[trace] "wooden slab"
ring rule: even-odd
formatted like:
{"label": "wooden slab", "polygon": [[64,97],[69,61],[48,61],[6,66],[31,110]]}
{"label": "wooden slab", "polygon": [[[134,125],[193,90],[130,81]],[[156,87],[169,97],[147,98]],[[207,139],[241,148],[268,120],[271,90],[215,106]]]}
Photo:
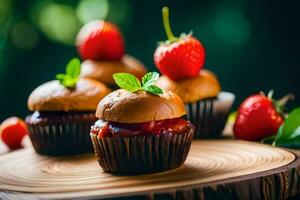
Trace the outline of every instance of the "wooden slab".
{"label": "wooden slab", "polygon": [[[192,145],[190,153],[187,160],[183,166],[177,169],[161,173],[133,176],[120,176],[104,173],[93,156],[89,155],[58,158],[42,156],[36,154],[30,149],[23,150],[0,156],[0,192],[0,198],[8,199],[21,197],[31,199],[38,198],[57,199],[68,198],[72,199],[81,197],[88,198],[104,198],[125,196],[130,197],[136,196],[148,198],[157,197],[163,197],[167,196],[176,199],[178,195],[186,198],[199,196],[199,199],[207,197],[207,195],[229,195],[229,197],[241,197],[245,193],[251,197],[258,197],[264,195],[273,195],[272,182],[273,175],[279,175],[286,172],[288,176],[282,176],[283,182],[295,181],[288,186],[284,186],[283,191],[287,190],[292,193],[299,189],[296,185],[293,189],[293,184],[299,184],[291,177],[299,175],[298,170],[299,164],[294,154],[284,150],[256,143],[227,140],[215,140],[213,141],[194,141]],[[242,187],[242,192],[237,189]],[[281,185],[275,187],[281,187]]]}

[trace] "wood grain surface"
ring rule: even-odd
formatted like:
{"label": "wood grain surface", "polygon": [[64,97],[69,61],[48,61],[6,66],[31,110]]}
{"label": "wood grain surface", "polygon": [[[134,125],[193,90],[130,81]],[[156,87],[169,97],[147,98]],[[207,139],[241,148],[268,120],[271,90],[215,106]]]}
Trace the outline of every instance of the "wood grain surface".
{"label": "wood grain surface", "polygon": [[194,141],[188,158],[184,165],[177,169],[161,173],[132,176],[121,176],[104,173],[98,164],[93,155],[88,155],[68,157],[48,157],[38,155],[30,149],[21,150],[0,157],[0,196],[4,199],[27,199],[36,199],[40,198],[51,199],[99,198],[130,197],[145,199],[213,199],[217,198],[244,199],[271,199],[275,196],[285,198],[295,195],[299,190],[299,161],[294,154],[284,150],[256,143],[230,140],[213,140],[209,141]]}

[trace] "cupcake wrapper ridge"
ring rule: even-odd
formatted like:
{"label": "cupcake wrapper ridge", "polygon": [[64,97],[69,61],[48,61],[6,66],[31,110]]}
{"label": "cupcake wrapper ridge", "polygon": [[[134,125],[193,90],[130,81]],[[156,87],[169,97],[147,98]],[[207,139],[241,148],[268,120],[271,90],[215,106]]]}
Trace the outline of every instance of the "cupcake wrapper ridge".
{"label": "cupcake wrapper ridge", "polygon": [[93,149],[89,134],[90,128],[96,120],[87,120],[80,122],[71,120],[67,122],[66,121],[58,123],[27,123],[30,131],[29,135],[35,150],[38,153],[46,155],[60,156],[69,155],[92,152]]}
{"label": "cupcake wrapper ridge", "polygon": [[97,135],[91,133],[91,137],[95,152],[95,154],[101,167],[107,172],[122,174],[135,174],[159,172],[176,168],[183,164],[187,157],[193,137],[194,127],[187,132],[181,134],[177,134],[166,132],[160,135],[145,135],[126,137],[108,137],[98,138]]}
{"label": "cupcake wrapper ridge", "polygon": [[229,102],[222,102],[217,99],[206,99],[202,100],[192,103],[186,103],[186,109],[187,113],[186,117],[195,127],[194,139],[203,138],[219,138],[222,136],[222,132],[225,126],[228,115],[233,102],[227,101]]}

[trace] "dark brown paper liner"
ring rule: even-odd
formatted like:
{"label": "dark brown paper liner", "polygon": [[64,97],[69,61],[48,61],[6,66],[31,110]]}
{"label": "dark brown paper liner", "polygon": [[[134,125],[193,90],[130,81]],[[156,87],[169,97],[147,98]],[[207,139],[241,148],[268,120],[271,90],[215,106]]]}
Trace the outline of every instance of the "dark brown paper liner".
{"label": "dark brown paper liner", "polygon": [[[34,148],[36,152],[41,154],[58,156],[71,155],[83,153],[92,152],[93,150],[92,144],[89,136],[90,128],[96,120],[95,114],[83,114],[81,115],[85,115],[85,119],[81,121],[79,120],[80,114],[76,114],[76,118],[75,116],[62,117],[61,122],[57,124],[57,116],[55,120],[51,119],[43,119],[41,123],[33,123],[28,120],[29,116],[26,120],[30,132],[29,135],[32,142]],[[54,121],[56,123],[50,123]]]}
{"label": "dark brown paper liner", "polygon": [[220,138],[222,134],[222,130],[224,129],[229,112],[232,104],[224,104],[224,106],[216,106],[217,100],[218,99],[207,99],[199,101],[192,103],[190,103],[186,104],[186,109],[187,113],[186,117],[195,127],[194,139],[203,138]]}
{"label": "dark brown paper liner", "polygon": [[95,134],[90,133],[95,152],[95,154],[101,167],[107,172],[122,174],[137,174],[150,173],[164,171],[176,168],[183,164],[187,157],[193,137],[194,128],[191,128],[187,133],[178,134],[167,132],[160,135],[143,135],[128,137],[108,137],[98,138]]}

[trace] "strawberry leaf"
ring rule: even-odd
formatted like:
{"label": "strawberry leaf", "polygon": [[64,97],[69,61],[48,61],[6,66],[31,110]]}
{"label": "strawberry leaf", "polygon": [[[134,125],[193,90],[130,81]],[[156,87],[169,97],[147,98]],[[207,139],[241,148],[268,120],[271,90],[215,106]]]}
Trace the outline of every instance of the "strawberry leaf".
{"label": "strawberry leaf", "polygon": [[276,137],[276,135],[272,135],[272,136],[267,137],[261,140],[262,143],[271,144],[273,143]]}
{"label": "strawberry leaf", "polygon": [[300,138],[300,124],[290,136],[289,138],[291,139],[295,139]]}
{"label": "strawberry leaf", "polygon": [[277,134],[275,138],[275,142],[277,143],[281,141],[282,140],[284,140],[284,136],[283,131],[284,124],[282,124],[278,129]]}
{"label": "strawberry leaf", "polygon": [[[273,146],[279,146],[293,148],[300,148],[300,108],[295,108],[289,115],[286,120],[279,128],[276,136],[273,142],[272,141]],[[265,143],[269,143],[271,142],[273,138],[269,137],[271,138],[266,138],[261,141]]]}
{"label": "strawberry leaf", "polygon": [[300,107],[295,109],[289,114],[289,115],[286,120],[284,124],[283,132],[286,134],[285,137],[288,137],[293,134],[296,129],[300,126]]}

